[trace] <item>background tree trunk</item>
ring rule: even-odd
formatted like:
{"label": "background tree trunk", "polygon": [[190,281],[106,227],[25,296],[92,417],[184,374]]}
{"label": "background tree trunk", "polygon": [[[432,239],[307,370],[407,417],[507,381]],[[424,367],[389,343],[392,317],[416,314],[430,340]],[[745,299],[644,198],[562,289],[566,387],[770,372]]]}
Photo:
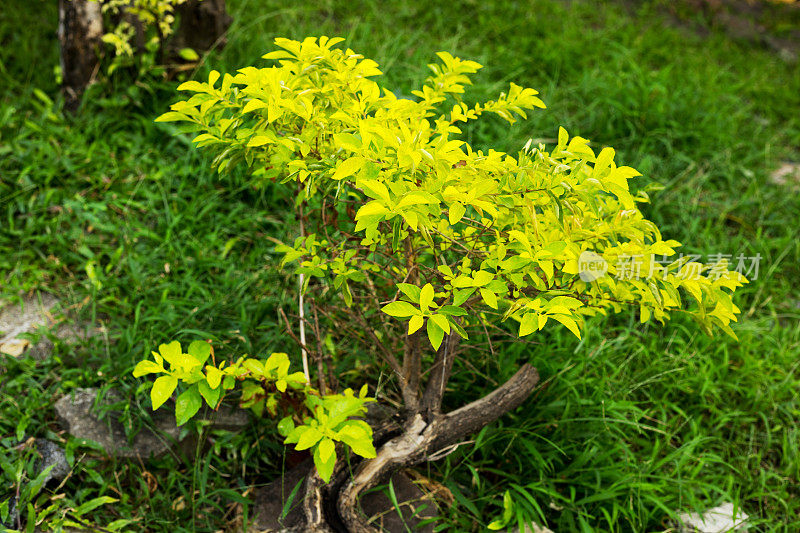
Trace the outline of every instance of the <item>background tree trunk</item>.
{"label": "background tree trunk", "polygon": [[196,51],[204,51],[209,50],[213,47],[224,47],[227,41],[225,34],[232,21],[226,9],[226,0],[191,0],[176,7],[176,13],[178,21],[178,26],[170,43],[169,56],[175,56],[180,49],[190,48]]}
{"label": "background tree trunk", "polygon": [[67,109],[74,110],[79,104],[81,95],[86,88],[94,79],[98,66],[98,48],[101,44],[101,38],[103,34],[103,25],[101,7],[101,3],[84,0],[59,0],[59,18],[58,35],[61,49],[60,56],[60,62],[62,73],[62,89],[65,96]]}

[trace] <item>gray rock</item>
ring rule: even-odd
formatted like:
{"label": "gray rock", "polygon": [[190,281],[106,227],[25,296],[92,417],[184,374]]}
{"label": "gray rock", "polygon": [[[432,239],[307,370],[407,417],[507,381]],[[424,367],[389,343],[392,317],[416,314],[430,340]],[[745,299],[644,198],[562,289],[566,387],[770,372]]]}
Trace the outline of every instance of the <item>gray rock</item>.
{"label": "gray rock", "polygon": [[[411,480],[409,476],[402,472],[397,472],[392,478],[392,484],[402,516],[398,513],[390,499],[383,491],[372,491],[361,498],[361,507],[366,515],[375,518],[372,524],[381,530],[391,533],[405,533],[409,530],[417,532],[433,533],[434,525],[419,525],[426,519],[435,518],[438,514],[437,507],[431,496]],[[312,466],[312,462],[308,460],[289,470],[280,478],[257,490],[255,498],[255,517],[249,532],[254,533],[302,531],[303,520],[302,511],[299,506],[303,497],[301,485],[286,516],[280,520],[285,503],[296,485],[304,479]]]}
{"label": "gray rock", "polygon": [[[34,478],[42,472],[52,466],[52,468],[43,481],[43,486],[52,481],[60,482],[66,477],[70,470],[64,451],[56,444],[48,440],[39,438],[35,440],[35,444],[40,457],[36,464]],[[17,496],[13,494],[9,501],[9,514],[5,522],[0,520],[0,529],[4,528],[13,529],[17,527],[17,523],[19,519],[19,510],[17,507]]]}
{"label": "gray rock", "polygon": [[59,302],[54,296],[40,292],[37,296],[22,298],[22,303],[0,306],[0,352],[7,353],[17,357],[24,353],[28,356],[41,360],[46,358],[52,353],[53,347],[52,341],[43,335],[37,343],[31,345],[28,340],[20,338],[23,334],[36,332],[43,327],[47,329],[59,339],[69,342],[85,339],[86,333],[81,328],[65,322],[62,315],[57,311]]}
{"label": "gray rock", "polygon": [[14,493],[9,500],[9,514],[5,522],[0,519],[0,528],[7,528],[13,531],[17,526],[19,519],[19,511],[17,508],[17,497]]}
{"label": "gray rock", "polygon": [[[99,388],[75,389],[72,393],[59,399],[55,404],[56,412],[70,434],[77,438],[97,442],[109,455],[124,458],[145,458],[161,455],[168,451],[173,443],[177,442],[179,430],[175,424],[174,417],[164,409],[154,412],[153,417],[155,431],[145,427],[134,437],[132,444],[128,442],[122,423],[110,413],[101,421],[94,406],[98,396]],[[102,401],[107,404],[116,403],[121,400],[117,393],[111,391]]]}
{"label": "gray rock", "polygon": [[41,457],[36,466],[37,474],[52,466],[53,467],[48,474],[44,483],[45,485],[49,482],[53,480],[60,482],[67,476],[70,471],[64,450],[56,444],[46,439],[36,439],[37,451]]}
{"label": "gray rock", "polygon": [[749,517],[740,508],[734,514],[734,505],[729,502],[708,510],[703,513],[685,513],[679,516],[677,524],[677,531],[684,533],[726,533],[746,530]]}
{"label": "gray rock", "polygon": [[508,530],[508,533],[554,533],[553,531],[545,527],[538,525],[534,523],[530,523],[523,528],[525,529],[521,531],[518,526],[516,526]]}
{"label": "gray rock", "polygon": [[800,185],[800,163],[787,161],[781,163],[781,165],[770,174],[770,181],[774,184],[782,186],[788,186],[791,188],[797,189]]}
{"label": "gray rock", "polygon": [[36,297],[25,297],[19,305],[5,305],[0,311],[0,344],[13,339],[26,332],[35,331],[39,325],[49,326],[56,322],[49,313],[58,302],[56,298],[46,293],[41,293]]}
{"label": "gray rock", "polygon": [[215,430],[222,430],[234,432],[240,431],[249,425],[251,422],[249,411],[236,407],[219,407],[217,411],[210,411],[200,418],[210,422],[210,429]]}
{"label": "gray rock", "polygon": [[[72,393],[59,399],[55,404],[56,412],[70,434],[79,439],[84,439],[96,442],[110,455],[122,458],[140,458],[156,457],[164,454],[179,442],[180,430],[176,425],[173,410],[169,404],[152,413],[154,428],[143,428],[129,444],[123,425],[113,413],[109,413],[101,421],[94,407],[99,393],[97,388],[75,389]],[[250,423],[249,414],[242,409],[222,407],[218,412],[211,412],[202,417],[210,422],[210,428],[216,430],[239,431]],[[117,392],[111,391],[101,400],[106,406],[121,402],[122,398]],[[192,450],[196,441],[188,443],[186,450]]]}

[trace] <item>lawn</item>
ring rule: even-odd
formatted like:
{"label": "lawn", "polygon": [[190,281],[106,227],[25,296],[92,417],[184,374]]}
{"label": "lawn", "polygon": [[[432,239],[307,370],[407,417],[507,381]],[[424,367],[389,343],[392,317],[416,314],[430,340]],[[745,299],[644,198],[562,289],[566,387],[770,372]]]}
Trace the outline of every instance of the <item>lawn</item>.
{"label": "lawn", "polygon": [[[232,23],[227,47],[206,57],[195,76],[261,63],[275,36],[341,35],[353,49],[378,62],[395,92],[407,95],[427,77],[426,66],[440,49],[486,65],[475,77],[474,99],[491,98],[511,81],[538,89],[548,108],[511,128],[498,119],[466,130],[469,143],[515,153],[529,138],[554,145],[559,127],[617,150],[618,159],[644,173],[635,186],[652,195],[643,212],[690,254],[759,257],[757,276],[735,296],[742,315],[735,329],[738,339],[705,336],[692,322],[678,316],[663,328],[640,324],[632,312],[591,322],[582,341],[560,329],[540,333],[529,342],[498,342],[493,354],[456,369],[446,402],[456,407],[489,391],[527,360],[538,368],[544,383],[526,404],[421,473],[447,488],[455,504],[441,507],[440,531],[481,531],[503,512],[503,492],[508,491],[521,512],[556,531],[666,531],[674,514],[731,501],[752,516],[752,531],[800,531],[800,358],[800,183],[776,184],[769,176],[783,161],[800,161],[800,74],[798,64],[757,43],[738,41],[717,30],[701,35],[647,3],[554,2],[375,3],[353,0],[312,3],[230,0]],[[295,237],[288,190],[269,184],[256,188],[240,173],[220,181],[207,159],[170,125],[152,122],[176,99],[174,82],[117,78],[91,89],[78,114],[64,113],[53,69],[58,62],[55,1],[6,2],[0,15],[0,301],[14,303],[21,294],[42,289],[60,298],[80,324],[102,331],[74,349],[57,342],[54,356],[43,362],[5,357],[0,362],[0,511],[34,470],[35,453],[21,444],[33,436],[63,442],[52,403],[76,387],[115,388],[133,400],[120,414],[131,434],[150,421],[146,390],[130,371],[152,348],[167,340],[214,339],[217,350],[254,354],[295,350],[278,319],[277,308],[295,300],[295,279],[279,269],[275,240]],[[242,432],[214,434],[215,446],[144,462],[106,459],[89,445],[69,440],[72,473],[63,486],[42,488],[22,514],[26,519],[56,504],[56,513],[106,495],[120,500],[90,513],[99,526],[129,518],[129,531],[215,531],[244,523],[252,513],[252,489],[280,474],[284,454],[269,420]],[[359,384],[364,375],[387,377],[366,355],[355,353],[339,361],[343,380]]]}

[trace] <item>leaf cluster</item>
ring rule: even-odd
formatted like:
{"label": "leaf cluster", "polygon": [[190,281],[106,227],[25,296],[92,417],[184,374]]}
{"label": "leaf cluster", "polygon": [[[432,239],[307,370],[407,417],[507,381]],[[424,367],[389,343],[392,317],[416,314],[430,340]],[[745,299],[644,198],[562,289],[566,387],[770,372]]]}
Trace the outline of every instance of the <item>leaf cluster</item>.
{"label": "leaf cluster", "polygon": [[179,426],[184,424],[198,413],[204,401],[211,409],[217,409],[226,392],[241,384],[242,392],[239,404],[241,408],[250,408],[259,418],[266,410],[273,418],[280,411],[288,414],[278,422],[278,432],[285,437],[285,444],[294,444],[297,450],[310,449],[318,471],[325,481],[329,480],[336,461],[335,442],[345,443],[354,453],[364,457],[375,457],[371,428],[365,421],[354,419],[366,413],[366,403],[374,400],[368,397],[367,385],[363,386],[357,397],[350,388],[339,394],[322,395],[310,386],[303,372],[290,373],[290,361],[286,353],[274,353],[264,360],[242,357],[232,363],[206,364],[213,354],[210,343],[198,340],[192,342],[184,353],[178,341],[160,345],[158,351],[152,351],[153,360],[141,360],[132,371],[135,378],[150,374],[162,374],[153,383],[150,394],[153,410],[158,409],[170,398],[181,383],[186,387],[177,397],[175,404],[176,421]]}
{"label": "leaf cluster", "polygon": [[[645,218],[636,205],[650,200],[645,193],[633,194],[628,181],[640,174],[631,167],[616,165],[614,149],[606,147],[597,153],[583,137],[572,137],[561,127],[555,148],[527,145],[515,156],[493,150],[476,150],[459,138],[461,124],[492,113],[511,123],[543,105],[535,90],[513,84],[495,100],[468,105],[462,99],[471,76],[481,65],[440,52],[441,64],[430,64],[432,74],[414,95],[418,100],[400,99],[370,79],[381,74],[375,62],[349,50],[334,48],[342,39],[321,37],[298,41],[275,39],[281,50],[264,55],[280,66],[242,68],[234,75],[212,71],[207,82],[189,81],[178,88],[194,94],[157,119],[182,123],[185,131],[199,132],[193,142],[216,155],[213,164],[222,172],[241,162],[257,177],[295,183],[299,189],[298,203],[308,202],[322,221],[321,235],[311,234],[279,248],[298,270],[339,294],[347,306],[353,305],[353,283],[370,287],[387,315],[408,320],[409,335],[424,325],[434,350],[452,329],[462,336],[494,310],[517,323],[520,337],[541,330],[549,321],[560,323],[580,338],[586,317],[638,307],[641,322],[667,320],[671,312],[689,312],[709,334],[716,328],[734,336],[730,326],[739,310],[732,302],[731,292],[747,281],[741,274],[729,271],[724,261],[707,266],[677,255],[678,241],[664,240],[655,224]],[[608,265],[605,277],[587,278],[582,262],[587,253]]]}

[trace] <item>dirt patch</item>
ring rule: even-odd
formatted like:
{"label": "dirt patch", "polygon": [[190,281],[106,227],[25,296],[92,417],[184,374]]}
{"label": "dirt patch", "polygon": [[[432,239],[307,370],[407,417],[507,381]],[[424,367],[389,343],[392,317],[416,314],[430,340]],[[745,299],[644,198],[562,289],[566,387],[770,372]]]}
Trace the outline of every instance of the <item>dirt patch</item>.
{"label": "dirt patch", "polygon": [[773,184],[790,187],[794,189],[800,189],[800,163],[792,162],[783,162],[779,167],[770,174],[770,180]]}
{"label": "dirt patch", "polygon": [[667,19],[673,26],[686,29],[700,36],[708,36],[713,31],[721,31],[733,40],[745,42],[764,47],[775,52],[784,60],[791,63],[797,62],[800,57],[800,0],[619,0],[633,15],[644,5],[652,5],[666,15]]}

